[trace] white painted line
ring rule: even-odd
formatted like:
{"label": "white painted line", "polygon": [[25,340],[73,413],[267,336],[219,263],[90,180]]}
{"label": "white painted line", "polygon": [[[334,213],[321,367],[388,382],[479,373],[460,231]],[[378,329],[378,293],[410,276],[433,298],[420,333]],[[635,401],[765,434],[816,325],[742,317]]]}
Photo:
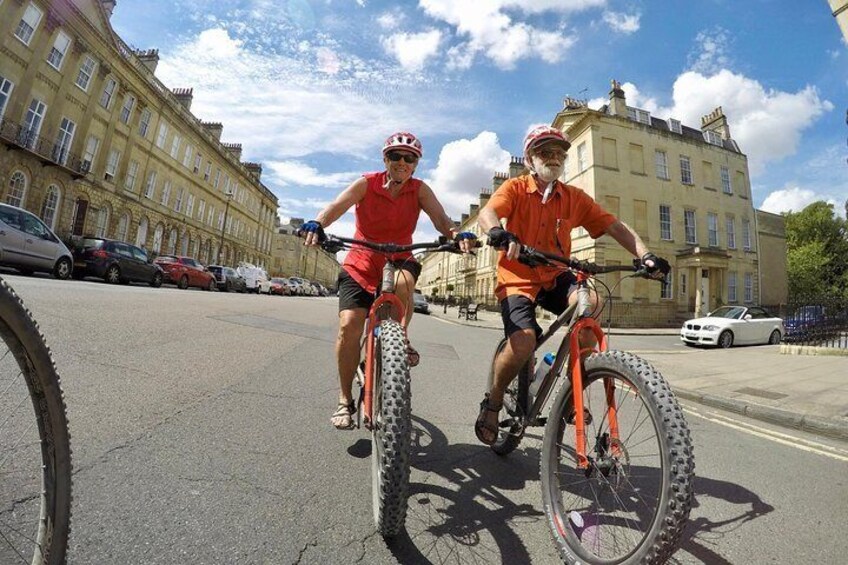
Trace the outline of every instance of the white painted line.
{"label": "white painted line", "polygon": [[704,413],[684,405],[683,411],[709,421],[785,445],[842,461],[848,463],[848,451],[817,442],[786,434],[738,420],[713,412]]}

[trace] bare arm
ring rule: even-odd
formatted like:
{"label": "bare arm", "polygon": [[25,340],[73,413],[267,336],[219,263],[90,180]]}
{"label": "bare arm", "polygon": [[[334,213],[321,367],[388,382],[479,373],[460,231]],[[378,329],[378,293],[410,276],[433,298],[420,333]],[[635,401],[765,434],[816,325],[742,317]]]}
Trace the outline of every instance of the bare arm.
{"label": "bare arm", "polygon": [[501,225],[496,213],[490,207],[483,207],[478,214],[478,224],[483,232],[487,233],[494,227],[500,227]]}
{"label": "bare arm", "polygon": [[[315,219],[325,228],[334,222],[352,207],[363,199],[366,193],[367,181],[363,176],[352,183],[318,214]],[[318,235],[315,233],[306,233],[304,245],[319,245]]]}
{"label": "bare arm", "polygon": [[609,235],[636,257],[641,259],[649,251],[638,234],[629,226],[620,220],[618,220],[607,229],[605,233]]}
{"label": "bare arm", "polygon": [[454,238],[454,223],[445,212],[443,207],[436,197],[432,190],[426,183],[422,183],[419,192],[419,201],[421,208],[430,218],[434,226],[441,234],[450,239]]}

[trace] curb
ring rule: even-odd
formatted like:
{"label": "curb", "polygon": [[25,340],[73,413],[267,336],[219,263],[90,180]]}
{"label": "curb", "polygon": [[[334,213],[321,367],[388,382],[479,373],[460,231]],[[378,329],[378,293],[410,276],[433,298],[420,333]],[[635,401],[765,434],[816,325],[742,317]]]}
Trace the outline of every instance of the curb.
{"label": "curb", "polygon": [[848,421],[844,422],[836,420],[801,414],[778,408],[770,407],[703,393],[699,393],[672,387],[675,394],[681,398],[709,406],[740,414],[754,419],[831,438],[843,441],[848,441]]}

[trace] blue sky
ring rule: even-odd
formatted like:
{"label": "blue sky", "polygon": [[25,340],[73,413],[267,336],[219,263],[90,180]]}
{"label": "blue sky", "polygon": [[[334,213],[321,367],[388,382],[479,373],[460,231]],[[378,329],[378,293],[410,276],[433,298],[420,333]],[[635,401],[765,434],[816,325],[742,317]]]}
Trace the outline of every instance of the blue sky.
{"label": "blue sky", "polygon": [[[519,155],[524,134],[532,124],[550,123],[567,95],[588,99],[592,108],[605,102],[612,77],[623,83],[629,104],[698,128],[700,116],[722,105],[733,135],[749,158],[755,206],[775,212],[799,208],[819,198],[843,204],[848,196],[846,109],[848,105],[848,47],[825,1],[769,0],[632,1],[596,0],[429,0],[407,1],[343,0],[239,0],[227,1],[119,0],[111,22],[119,35],[134,47],[160,49],[158,76],[168,87],[194,87],[193,111],[200,119],[224,123],[223,141],[243,144],[243,159],[264,163],[263,181],[280,198],[279,216],[310,218],[362,172],[381,169],[380,143],[392,130],[410,130],[423,139],[425,155],[415,175],[428,181],[454,218],[467,209],[496,170],[506,170],[509,154]],[[341,234],[353,233],[350,213],[331,230]],[[424,221],[419,236],[435,233]]]}

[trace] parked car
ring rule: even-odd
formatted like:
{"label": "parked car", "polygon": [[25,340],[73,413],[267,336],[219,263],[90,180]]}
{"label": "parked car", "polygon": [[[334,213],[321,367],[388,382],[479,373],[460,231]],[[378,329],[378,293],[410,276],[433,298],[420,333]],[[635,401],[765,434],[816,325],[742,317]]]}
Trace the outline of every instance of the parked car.
{"label": "parked car", "polygon": [[805,305],[795,310],[791,316],[787,317],[784,321],[785,331],[784,340],[788,342],[797,341],[803,341],[815,339],[824,339],[836,334],[845,326],[845,315],[821,305]]}
{"label": "parked car", "polygon": [[156,258],[154,262],[163,269],[165,276],[164,282],[175,284],[181,289],[185,289],[191,287],[197,287],[211,291],[217,289],[217,284],[214,275],[205,268],[200,262],[195,259],[190,257],[169,255],[162,255]]}
{"label": "parked car", "polygon": [[710,313],[705,317],[689,320],[684,323],[680,332],[681,340],[687,345],[707,345],[728,348],[734,345],[757,344],[778,344],[785,332],[782,320],[773,316],[760,306],[723,306]]}
{"label": "parked car", "polygon": [[287,278],[277,277],[270,279],[271,290],[271,294],[284,295],[290,295],[291,292]]}
{"label": "parked car", "polygon": [[425,296],[421,293],[416,291],[413,295],[413,308],[414,312],[418,312],[429,315],[430,313],[429,305],[427,301]]}
{"label": "parked car", "polygon": [[220,291],[245,293],[246,289],[246,280],[238,274],[235,269],[228,267],[217,265],[210,265],[206,267],[208,271],[212,273],[215,278],[216,284]]}
{"label": "parked car", "polygon": [[298,277],[289,277],[289,281],[295,284],[295,294],[301,296],[309,295],[310,291],[307,287],[308,283],[305,279]]}
{"label": "parked car", "polygon": [[247,291],[252,292],[270,294],[271,285],[266,272],[261,268],[249,263],[240,263],[236,269],[237,273],[245,279]]}
{"label": "parked car", "polygon": [[88,276],[101,278],[111,284],[135,282],[142,282],[158,288],[162,285],[164,278],[163,268],[151,261],[144,250],[134,245],[116,240],[94,237],[82,237],[74,241],[74,264],[73,277],[78,280]]}
{"label": "parked car", "polygon": [[68,248],[53,232],[49,227],[33,214],[23,209],[6,204],[0,204],[0,265],[12,267],[27,275],[36,271],[52,273],[57,279],[66,279],[71,276],[73,268],[73,254]]}

